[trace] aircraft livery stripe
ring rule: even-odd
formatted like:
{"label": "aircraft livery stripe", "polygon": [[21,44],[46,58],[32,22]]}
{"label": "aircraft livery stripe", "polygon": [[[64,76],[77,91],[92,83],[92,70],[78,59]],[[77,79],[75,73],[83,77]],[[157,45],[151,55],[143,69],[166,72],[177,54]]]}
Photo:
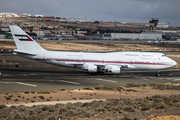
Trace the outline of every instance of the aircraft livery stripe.
{"label": "aircraft livery stripe", "polygon": [[[171,64],[159,63],[151,63],[137,62],[125,62],[111,61],[99,61],[95,60],[97,61],[93,60],[95,61],[91,60],[74,60],[60,59],[55,59],[56,61],[69,62],[87,62],[102,63],[109,63],[113,64],[111,63],[118,64],[134,64],[149,65],[169,65]],[[52,61],[49,59],[37,59],[35,60],[46,61]]]}
{"label": "aircraft livery stripe", "polygon": [[33,41],[28,35],[24,35],[31,41]]}
{"label": "aircraft livery stripe", "polygon": [[23,35],[13,34],[21,41],[34,41],[27,35]]}
{"label": "aircraft livery stripe", "polygon": [[25,37],[27,36],[23,35],[13,34],[17,37]]}

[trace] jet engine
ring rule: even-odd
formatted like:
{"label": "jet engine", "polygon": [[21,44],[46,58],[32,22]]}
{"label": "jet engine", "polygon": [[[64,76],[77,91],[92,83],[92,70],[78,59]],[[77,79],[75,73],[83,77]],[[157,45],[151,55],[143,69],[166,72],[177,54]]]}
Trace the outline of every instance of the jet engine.
{"label": "jet engine", "polygon": [[109,66],[105,66],[105,72],[109,72],[115,74],[119,74],[121,71],[121,67],[115,66],[111,66],[107,65]]}
{"label": "jet engine", "polygon": [[97,66],[90,64],[84,64],[82,68],[83,69],[88,71],[89,72],[97,72]]}

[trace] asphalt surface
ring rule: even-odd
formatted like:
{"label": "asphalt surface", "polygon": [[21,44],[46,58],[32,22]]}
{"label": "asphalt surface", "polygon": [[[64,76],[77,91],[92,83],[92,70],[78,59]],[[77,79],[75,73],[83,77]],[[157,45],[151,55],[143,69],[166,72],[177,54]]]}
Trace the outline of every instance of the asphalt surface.
{"label": "asphalt surface", "polygon": [[94,87],[99,85],[114,86],[121,86],[125,85],[129,83],[141,84],[154,83],[163,83],[180,82],[180,70],[169,70],[161,71],[161,77],[157,77],[153,75],[157,72],[155,71],[146,71],[148,72],[140,71],[122,71],[121,74],[117,75],[108,74],[102,75],[91,75],[87,72],[79,70],[72,70],[60,69],[56,70],[50,69],[41,69],[19,68],[0,68],[1,75],[0,76],[0,93],[25,92],[23,91],[42,91],[46,90],[65,89],[72,89],[76,88],[76,89],[88,87]]}

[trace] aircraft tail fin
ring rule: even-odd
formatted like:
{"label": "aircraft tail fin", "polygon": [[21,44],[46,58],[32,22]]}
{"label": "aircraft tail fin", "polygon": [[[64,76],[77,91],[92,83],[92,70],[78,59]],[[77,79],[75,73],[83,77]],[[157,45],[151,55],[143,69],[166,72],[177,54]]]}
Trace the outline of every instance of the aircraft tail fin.
{"label": "aircraft tail fin", "polygon": [[17,48],[17,50],[22,50],[20,51],[27,50],[39,50],[37,51],[42,50],[44,50],[41,46],[26,33],[18,26],[14,25],[12,25],[8,27],[10,28],[10,29],[14,40]]}

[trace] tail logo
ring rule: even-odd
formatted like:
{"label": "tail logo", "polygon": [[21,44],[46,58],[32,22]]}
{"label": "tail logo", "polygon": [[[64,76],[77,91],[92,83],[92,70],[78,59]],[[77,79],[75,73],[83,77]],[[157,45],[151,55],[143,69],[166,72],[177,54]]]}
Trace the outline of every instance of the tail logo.
{"label": "tail logo", "polygon": [[14,34],[15,38],[16,37],[21,41],[34,41],[27,35],[22,35]]}

